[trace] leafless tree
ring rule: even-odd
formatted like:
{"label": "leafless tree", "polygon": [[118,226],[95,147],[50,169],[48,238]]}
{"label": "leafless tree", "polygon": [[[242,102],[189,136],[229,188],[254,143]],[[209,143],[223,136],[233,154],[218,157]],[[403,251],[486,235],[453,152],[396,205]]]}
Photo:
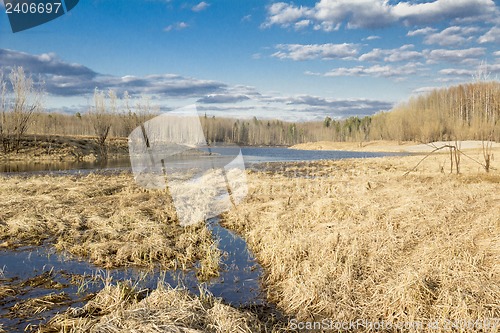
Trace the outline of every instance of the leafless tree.
{"label": "leafless tree", "polygon": [[30,126],[34,114],[43,111],[42,101],[43,95],[43,89],[35,86],[33,79],[25,74],[23,67],[19,66],[12,69],[9,75],[10,86],[12,90],[10,93],[2,74],[0,77],[1,110],[0,132],[4,153],[14,150],[19,151],[21,139],[27,132]]}
{"label": "leafless tree", "polygon": [[[117,102],[117,98],[116,94],[113,90],[109,90],[107,94],[101,91],[96,88],[94,92],[94,105],[89,112],[89,117],[95,133],[99,151],[98,152],[98,159],[104,160],[107,159],[107,145],[106,141],[109,135],[113,120],[113,115],[116,115]],[[106,99],[110,99],[107,106]]]}

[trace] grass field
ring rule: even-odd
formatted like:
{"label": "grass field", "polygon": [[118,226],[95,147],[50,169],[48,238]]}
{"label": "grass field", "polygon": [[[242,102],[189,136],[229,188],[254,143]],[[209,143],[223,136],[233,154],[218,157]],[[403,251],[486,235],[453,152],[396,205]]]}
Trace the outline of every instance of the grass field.
{"label": "grass field", "polygon": [[[423,331],[448,332],[446,323],[458,325],[457,332],[498,332],[499,327],[460,327],[478,321],[488,322],[500,316],[500,162],[493,160],[491,173],[486,173],[474,160],[480,159],[481,151],[472,151],[461,161],[461,174],[450,174],[448,154],[432,155],[416,167],[423,156],[390,157],[374,159],[285,163],[272,163],[262,167],[262,171],[248,171],[249,195],[243,203],[223,215],[223,225],[240,233],[264,268],[263,282],[269,301],[274,302],[285,315],[298,321],[383,322],[396,325],[439,322],[441,326]],[[177,223],[171,202],[163,191],[144,191],[134,184],[130,174],[52,177],[5,178],[0,181],[0,235],[2,247],[11,248],[22,245],[47,243],[104,267],[160,265],[166,269],[177,267],[215,256],[212,237],[204,225],[182,228]],[[255,309],[235,309],[207,296],[199,298],[162,286],[148,295],[119,285],[108,286],[82,308],[64,313],[54,318],[40,332],[76,332],[93,331],[180,332],[230,332],[283,331],[283,322],[274,322],[260,316]],[[423,332],[417,325],[399,332]],[[358,327],[360,332],[375,331],[365,326]]]}
{"label": "grass field", "polygon": [[[239,231],[247,241],[264,268],[268,297],[287,313],[303,321],[318,321],[329,319],[338,322],[354,322],[362,320],[395,324],[440,322],[445,323],[466,323],[500,317],[500,175],[498,171],[487,174],[471,160],[462,160],[462,175],[442,171],[449,158],[446,154],[428,157],[412,174],[403,175],[421,160],[422,156],[395,157],[378,159],[288,164],[279,166],[272,172],[250,174],[249,179],[251,186],[247,202],[224,216],[224,225]],[[498,326],[484,331],[498,332]],[[469,328],[461,331],[475,331]]]}

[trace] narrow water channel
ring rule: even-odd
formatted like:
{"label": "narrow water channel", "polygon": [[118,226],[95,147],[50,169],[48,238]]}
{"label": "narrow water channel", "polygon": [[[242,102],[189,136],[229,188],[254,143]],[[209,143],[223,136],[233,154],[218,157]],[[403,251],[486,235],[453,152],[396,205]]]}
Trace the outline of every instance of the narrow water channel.
{"label": "narrow water channel", "polygon": [[[18,249],[14,251],[0,249],[0,284],[4,289],[16,292],[0,294],[0,326],[7,332],[25,332],[28,326],[28,331],[45,322],[59,312],[63,312],[69,307],[81,306],[95,293],[102,289],[106,281],[114,282],[127,280],[141,288],[155,289],[159,281],[163,281],[174,287],[183,287],[198,295],[200,282],[196,277],[195,268],[185,271],[147,271],[131,268],[123,269],[103,270],[86,262],[77,260],[65,254],[56,253],[52,248],[45,246]],[[219,248],[223,253],[221,261],[219,277],[203,283],[204,288],[217,297],[221,297],[225,302],[235,306],[262,305],[266,303],[259,279],[262,273],[262,269],[248,249],[244,240],[232,232],[220,226],[218,217],[207,221],[208,226],[218,243]],[[30,312],[28,317],[23,311],[23,307],[18,305],[48,295],[53,294],[60,296],[61,302],[47,310],[35,314]]]}

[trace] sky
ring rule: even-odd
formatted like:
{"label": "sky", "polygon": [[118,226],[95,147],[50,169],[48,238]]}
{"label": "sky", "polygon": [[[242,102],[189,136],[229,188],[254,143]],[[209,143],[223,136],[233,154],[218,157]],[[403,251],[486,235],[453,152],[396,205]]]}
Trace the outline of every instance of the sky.
{"label": "sky", "polygon": [[82,0],[73,10],[50,22],[21,32],[13,33],[3,7],[0,16],[0,67],[6,74],[15,66],[22,66],[33,78],[44,82],[46,110],[53,112],[86,112],[92,104],[92,95],[96,88],[103,90],[114,89],[121,97],[126,90],[135,102],[147,97],[164,112],[195,103],[199,112],[214,116],[273,118],[289,121],[321,120],[327,116],[338,119],[354,116],[364,116],[391,109],[395,105],[437,87],[444,87],[476,80],[479,67],[487,70],[490,79],[497,79],[500,74],[500,2],[490,0],[314,0],[303,1],[219,0],[194,1],[182,0]]}

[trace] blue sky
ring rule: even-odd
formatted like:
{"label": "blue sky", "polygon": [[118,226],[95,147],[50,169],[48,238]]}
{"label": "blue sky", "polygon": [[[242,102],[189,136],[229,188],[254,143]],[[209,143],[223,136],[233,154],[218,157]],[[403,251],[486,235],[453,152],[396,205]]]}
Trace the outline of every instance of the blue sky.
{"label": "blue sky", "polygon": [[253,1],[219,0],[194,1],[176,0],[82,0],[71,12],[49,23],[18,33],[12,33],[5,12],[0,23],[0,65],[6,73],[12,66],[21,65],[34,76],[45,81],[47,110],[74,112],[89,109],[93,89],[115,89],[120,96],[126,90],[137,100],[142,95],[149,97],[165,111],[196,102],[199,111],[220,116],[275,118],[293,121],[322,119],[326,116],[340,118],[356,115],[362,116],[389,109],[396,103],[429,89],[471,81],[481,63],[486,63],[492,80],[500,73],[500,4],[491,0],[418,0],[396,1],[379,0]]}

